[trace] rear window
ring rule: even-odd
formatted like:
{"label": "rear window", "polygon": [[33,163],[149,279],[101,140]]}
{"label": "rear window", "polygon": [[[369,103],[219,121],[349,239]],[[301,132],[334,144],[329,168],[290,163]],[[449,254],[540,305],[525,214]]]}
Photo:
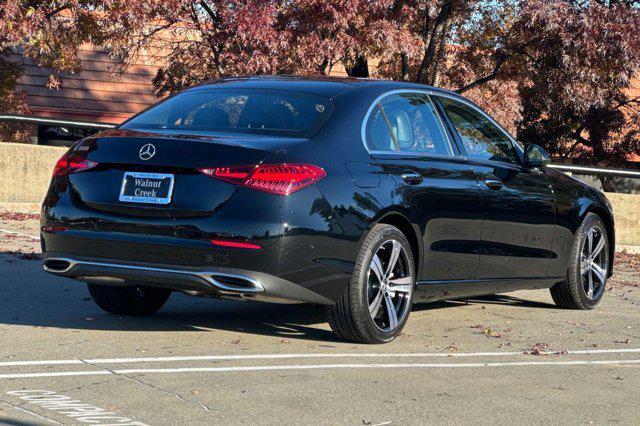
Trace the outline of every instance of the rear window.
{"label": "rear window", "polygon": [[232,132],[299,137],[311,137],[325,122],[333,110],[332,101],[322,97],[303,93],[274,90],[234,89],[204,89],[184,92],[170,98],[154,106],[124,123],[119,128],[137,130],[178,130],[187,133],[200,133],[213,131]]}

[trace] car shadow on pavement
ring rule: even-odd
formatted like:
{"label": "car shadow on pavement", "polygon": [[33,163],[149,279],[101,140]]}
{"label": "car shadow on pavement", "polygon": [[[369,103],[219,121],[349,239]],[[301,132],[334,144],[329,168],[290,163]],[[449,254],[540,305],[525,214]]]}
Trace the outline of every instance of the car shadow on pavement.
{"label": "car shadow on pavement", "polygon": [[[0,256],[0,325],[21,325],[42,328],[54,328],[86,330],[137,331],[194,331],[219,330],[277,337],[284,339],[296,339],[320,341],[337,341],[327,326],[323,307],[303,304],[272,304],[260,302],[244,302],[191,297],[175,292],[167,304],[155,314],[144,317],[129,317],[108,314],[100,310],[91,299],[85,285],[75,281],[48,275],[41,271],[40,262],[4,256]],[[550,308],[554,305],[524,300],[510,296],[499,295],[465,300],[415,304],[413,311],[422,311],[458,307],[469,304],[504,304],[529,308]]]}
{"label": "car shadow on pavement", "polygon": [[557,309],[557,306],[551,303],[547,303],[523,299],[512,296],[499,294],[501,295],[495,295],[479,296],[470,298],[453,300],[438,302],[420,302],[415,304],[412,311],[433,310],[435,309],[457,307],[467,305],[507,305],[526,308]]}

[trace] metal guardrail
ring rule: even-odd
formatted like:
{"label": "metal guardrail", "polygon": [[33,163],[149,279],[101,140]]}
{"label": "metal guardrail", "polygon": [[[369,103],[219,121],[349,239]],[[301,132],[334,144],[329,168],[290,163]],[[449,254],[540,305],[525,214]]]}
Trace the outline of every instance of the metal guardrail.
{"label": "metal guardrail", "polygon": [[[117,124],[111,123],[105,123],[75,120],[67,120],[16,114],[0,114],[0,122],[12,122],[26,124],[39,124],[57,126],[64,126],[87,129],[111,129],[117,127]],[[591,167],[569,165],[551,164],[547,166],[561,171],[580,174],[614,176],[621,177],[640,178],[640,171],[627,170],[621,169],[610,169]]]}
{"label": "metal guardrail", "polygon": [[117,124],[111,123],[104,123],[76,120],[67,120],[44,117],[30,116],[18,114],[0,114],[0,122],[11,122],[25,124],[38,124],[56,126],[65,126],[84,129],[94,129],[98,130],[103,129],[111,129],[117,127]]}
{"label": "metal guardrail", "polygon": [[610,169],[590,167],[581,166],[563,165],[551,164],[546,167],[553,168],[562,171],[566,172],[570,172],[579,174],[612,176],[619,177],[640,178],[640,171],[627,170],[623,169]]}

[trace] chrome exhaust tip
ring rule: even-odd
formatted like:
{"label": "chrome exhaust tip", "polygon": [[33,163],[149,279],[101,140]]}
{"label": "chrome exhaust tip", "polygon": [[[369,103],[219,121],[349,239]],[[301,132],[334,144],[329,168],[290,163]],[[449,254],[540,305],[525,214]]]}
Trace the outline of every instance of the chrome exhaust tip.
{"label": "chrome exhaust tip", "polygon": [[55,273],[66,273],[74,266],[73,262],[67,259],[57,258],[49,258],[44,260],[43,264],[43,268],[46,272]]}
{"label": "chrome exhaust tip", "polygon": [[264,291],[264,287],[258,280],[242,275],[223,273],[216,273],[209,276],[207,279],[211,284],[220,290],[227,292],[240,293],[259,293]]}

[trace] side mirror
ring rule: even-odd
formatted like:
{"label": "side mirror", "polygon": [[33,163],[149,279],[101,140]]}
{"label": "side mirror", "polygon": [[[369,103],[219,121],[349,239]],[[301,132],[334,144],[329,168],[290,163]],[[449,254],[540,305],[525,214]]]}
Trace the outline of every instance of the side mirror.
{"label": "side mirror", "polygon": [[547,152],[539,146],[534,144],[527,144],[525,147],[525,166],[529,168],[537,168],[545,166],[551,163],[551,159]]}

